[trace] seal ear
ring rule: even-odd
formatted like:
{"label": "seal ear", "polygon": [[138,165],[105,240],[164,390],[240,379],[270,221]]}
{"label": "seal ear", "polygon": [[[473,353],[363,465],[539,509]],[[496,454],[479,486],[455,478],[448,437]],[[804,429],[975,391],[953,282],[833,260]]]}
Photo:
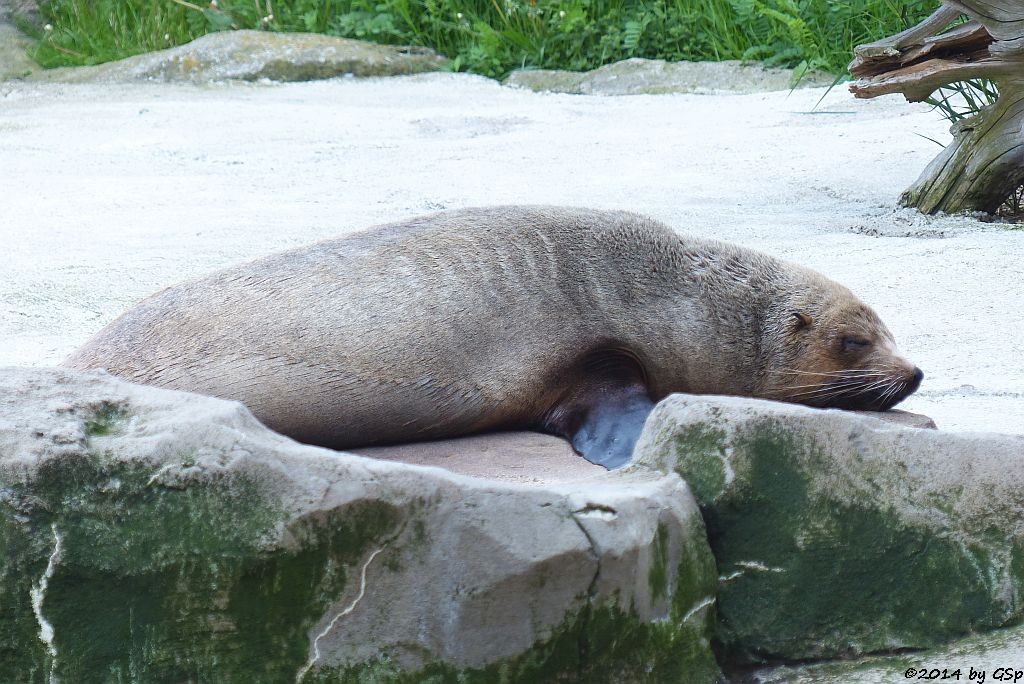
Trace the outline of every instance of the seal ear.
{"label": "seal ear", "polygon": [[792,312],[790,316],[795,328],[798,330],[809,327],[813,324],[813,318],[808,314],[804,312]]}

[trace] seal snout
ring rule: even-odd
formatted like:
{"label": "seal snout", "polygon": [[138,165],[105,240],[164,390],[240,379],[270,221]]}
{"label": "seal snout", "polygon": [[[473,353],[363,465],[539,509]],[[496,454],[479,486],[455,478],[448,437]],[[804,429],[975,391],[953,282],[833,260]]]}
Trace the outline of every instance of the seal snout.
{"label": "seal snout", "polygon": [[810,371],[796,377],[819,378],[821,382],[813,382],[798,391],[789,393],[787,400],[823,408],[837,408],[849,410],[886,411],[905,399],[918,389],[924,377],[923,370],[899,357],[888,356],[887,358],[870,358],[863,366],[832,371]]}
{"label": "seal snout", "polygon": [[869,405],[865,407],[869,410],[885,411],[899,403],[915,392],[919,387],[924,377],[924,373],[919,367],[908,363],[905,371],[888,382],[883,384],[881,391],[868,393],[874,395],[869,398]]}

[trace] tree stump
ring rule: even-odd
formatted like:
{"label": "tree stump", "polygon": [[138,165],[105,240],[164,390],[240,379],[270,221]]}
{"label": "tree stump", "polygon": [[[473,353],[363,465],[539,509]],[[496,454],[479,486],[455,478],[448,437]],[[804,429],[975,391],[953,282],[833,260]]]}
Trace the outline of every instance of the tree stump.
{"label": "tree stump", "polygon": [[[916,26],[882,40],[855,47],[855,58],[848,69],[858,80],[849,88],[857,98],[868,98],[900,91],[911,102],[922,101],[942,86],[971,79],[987,79],[995,83],[1000,95],[995,103],[952,126],[953,142],[927,167],[915,183],[900,197],[900,203],[927,213],[974,211],[995,212],[1024,182],[1024,0],[946,0],[936,12]],[[943,32],[963,14],[968,21]]]}

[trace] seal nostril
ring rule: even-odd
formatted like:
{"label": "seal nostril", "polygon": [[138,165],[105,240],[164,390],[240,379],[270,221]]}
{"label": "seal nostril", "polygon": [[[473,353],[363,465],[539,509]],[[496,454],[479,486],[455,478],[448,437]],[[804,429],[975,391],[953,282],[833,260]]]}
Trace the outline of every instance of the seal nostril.
{"label": "seal nostril", "polygon": [[915,367],[913,375],[913,379],[915,383],[919,384],[923,379],[924,375],[923,371],[919,368]]}

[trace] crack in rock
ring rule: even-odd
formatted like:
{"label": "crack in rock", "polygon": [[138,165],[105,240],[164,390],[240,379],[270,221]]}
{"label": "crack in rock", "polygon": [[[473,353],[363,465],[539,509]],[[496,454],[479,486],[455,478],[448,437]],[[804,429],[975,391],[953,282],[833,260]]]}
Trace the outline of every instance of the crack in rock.
{"label": "crack in rock", "polygon": [[586,539],[590,547],[589,551],[595,562],[595,571],[588,586],[586,603],[582,613],[582,626],[578,633],[578,656],[579,670],[577,674],[581,675],[589,656],[589,645],[586,638],[587,628],[589,624],[593,601],[597,593],[597,585],[601,571],[601,553],[595,541],[578,516],[586,516],[596,512],[600,514],[602,519],[613,519],[617,515],[611,507],[589,505],[570,514],[573,520]]}
{"label": "crack in rock", "polygon": [[56,664],[57,652],[54,642],[54,632],[53,625],[43,616],[42,607],[49,581],[52,577],[61,558],[62,550],[62,538],[55,524],[50,524],[54,539],[54,547],[48,561],[46,569],[36,585],[31,588],[30,593],[31,603],[39,628],[39,639],[44,643],[51,658],[49,680],[50,684],[56,684],[57,681],[54,672]]}
{"label": "crack in rock", "polygon": [[313,655],[299,671],[296,676],[296,682],[300,682],[320,658],[319,643],[333,628],[339,619],[351,613],[356,607],[365,595],[367,569],[374,559],[387,548],[387,544],[372,552],[363,566],[361,571],[360,588],[358,594],[345,610],[339,612],[315,638],[313,642]]}
{"label": "crack in rock", "polygon": [[153,485],[157,480],[160,477],[165,473],[174,467],[177,464],[169,463],[158,469],[147,481],[146,486],[148,487]]}
{"label": "crack in rock", "polygon": [[[596,543],[577,515],[585,516],[590,515],[592,511],[599,511],[605,515],[608,515],[607,511],[612,510],[612,520],[615,516],[613,509],[600,508],[589,506],[574,512],[570,515],[575,523],[587,540],[590,547],[590,553],[594,558],[596,565],[595,573],[588,587],[588,603],[596,594],[596,585],[600,574],[601,564],[601,552]],[[603,519],[609,519],[602,516]]]}
{"label": "crack in rock", "polygon": [[762,572],[782,573],[786,572],[785,568],[766,565],[758,561],[736,561],[735,565],[748,570],[752,570]]}
{"label": "crack in rock", "polygon": [[684,615],[681,622],[687,622],[695,616],[700,611],[716,602],[716,596],[710,596],[699,602]]}
{"label": "crack in rock", "polygon": [[780,567],[775,567],[766,565],[758,561],[736,561],[734,565],[741,568],[726,575],[720,575],[717,581],[721,584],[727,583],[737,578],[742,576],[749,571],[779,573],[785,573],[787,569]]}
{"label": "crack in rock", "polygon": [[[583,507],[571,513],[579,526],[579,517],[595,518],[608,521],[616,519],[618,514],[614,508],[606,505],[590,503]],[[584,529],[584,534],[587,534]]]}

